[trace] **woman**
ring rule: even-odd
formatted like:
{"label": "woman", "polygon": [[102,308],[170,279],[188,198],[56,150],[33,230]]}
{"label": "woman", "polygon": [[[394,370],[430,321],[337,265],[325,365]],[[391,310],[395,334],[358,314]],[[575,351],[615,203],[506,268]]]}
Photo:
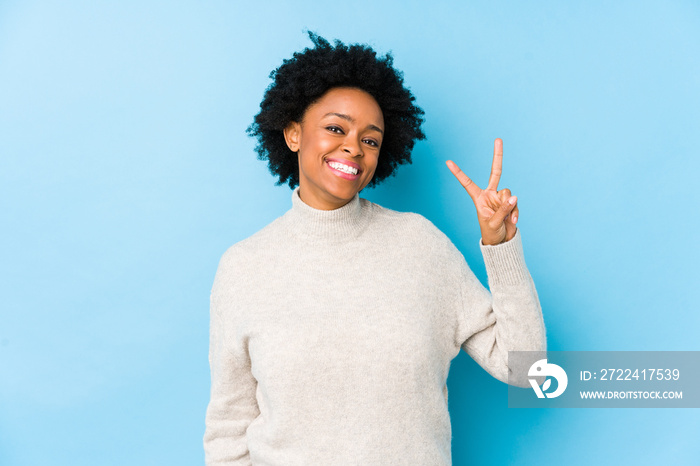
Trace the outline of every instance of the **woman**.
{"label": "woman", "polygon": [[259,157],[269,162],[270,171],[292,187],[292,209],[259,232],[227,249],[220,262],[211,292],[211,399],[207,411],[204,441],[207,464],[314,465],[451,465],[451,434],[446,384],[450,363],[462,348],[495,378],[508,382],[507,350],[545,350],[545,330],[536,291],[524,261],[517,223],[518,207],[509,190],[496,190],[501,171],[502,143],[496,139],[491,177],[487,189],[481,190],[451,162],[447,164],[476,204],[491,294],[480,284],[450,240],[425,218],[417,214],[392,211],[358,197],[358,192],[394,174],[398,165],[409,162],[414,141],[422,138],[422,114],[388,55],[380,59],[369,46],[334,44],[310,33],[315,47],[296,54],[277,69],[249,133],[258,139]]}

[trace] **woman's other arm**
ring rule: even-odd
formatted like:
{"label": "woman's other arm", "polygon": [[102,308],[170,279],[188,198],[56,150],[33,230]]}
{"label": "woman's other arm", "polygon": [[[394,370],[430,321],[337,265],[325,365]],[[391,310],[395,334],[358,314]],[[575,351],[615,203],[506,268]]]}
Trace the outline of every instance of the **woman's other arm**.
{"label": "woman's other arm", "polygon": [[535,287],[524,260],[520,231],[511,240],[496,246],[481,246],[489,282],[490,293],[483,286],[464,262],[462,270],[462,301],[459,319],[459,341],[463,349],[488,372],[499,380],[514,385],[526,387],[530,386],[524,374],[514,374],[508,364],[508,351],[546,351],[546,332],[541,307]]}
{"label": "woman's other arm", "polygon": [[223,267],[220,266],[212,291],[210,302],[210,343],[209,358],[211,373],[211,396],[206,413],[206,425],[204,437],[205,462],[207,466],[222,465],[251,465],[246,438],[246,431],[251,422],[260,414],[256,399],[257,382],[251,372],[251,363],[247,349],[247,342],[233,340],[227,330],[227,323],[223,316],[224,306],[231,301],[231,296],[227,291],[230,287],[225,286]]}

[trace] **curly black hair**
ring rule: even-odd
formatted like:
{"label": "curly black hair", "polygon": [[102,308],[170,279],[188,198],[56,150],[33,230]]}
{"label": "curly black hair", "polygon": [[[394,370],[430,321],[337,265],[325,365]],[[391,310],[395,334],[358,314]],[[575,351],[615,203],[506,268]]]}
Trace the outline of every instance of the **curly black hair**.
{"label": "curly black hair", "polygon": [[270,172],[280,178],[276,185],[287,183],[292,189],[299,184],[299,168],[297,155],[289,149],[285,141],[283,131],[291,122],[300,122],[307,108],[334,87],[352,87],[361,89],[371,95],[377,102],[384,116],[385,132],[377,167],[373,178],[367,186],[372,187],[395,173],[397,166],[411,162],[411,154],[415,141],[426,138],[420,127],[424,120],[424,111],[414,104],[415,98],[403,84],[403,73],[393,68],[393,58],[389,52],[383,57],[378,57],[375,51],[367,45],[356,44],[346,45],[336,39],[334,47],[325,39],[309,31],[309,37],[315,46],[293,54],[292,58],[284,60],[281,66],[269,74],[273,82],[267,89],[260,105],[261,110],[246,131],[249,136],[257,138],[256,151],[260,160],[268,160]]}

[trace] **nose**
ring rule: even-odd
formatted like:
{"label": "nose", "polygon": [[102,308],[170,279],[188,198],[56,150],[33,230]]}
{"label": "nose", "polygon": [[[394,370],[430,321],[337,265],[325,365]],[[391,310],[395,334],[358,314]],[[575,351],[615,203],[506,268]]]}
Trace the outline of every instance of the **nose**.
{"label": "nose", "polygon": [[346,153],[352,157],[356,157],[363,156],[362,146],[360,141],[356,138],[351,136],[345,138],[343,143],[342,150]]}

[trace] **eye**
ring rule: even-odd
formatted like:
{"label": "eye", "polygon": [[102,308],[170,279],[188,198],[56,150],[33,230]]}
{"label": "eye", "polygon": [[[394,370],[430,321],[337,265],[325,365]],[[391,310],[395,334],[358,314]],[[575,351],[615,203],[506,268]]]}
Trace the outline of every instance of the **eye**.
{"label": "eye", "polygon": [[363,142],[374,147],[379,147],[379,143],[376,141],[372,139],[365,139]]}
{"label": "eye", "polygon": [[336,126],[327,126],[326,128],[327,130],[337,134],[344,134],[342,129],[340,127]]}

